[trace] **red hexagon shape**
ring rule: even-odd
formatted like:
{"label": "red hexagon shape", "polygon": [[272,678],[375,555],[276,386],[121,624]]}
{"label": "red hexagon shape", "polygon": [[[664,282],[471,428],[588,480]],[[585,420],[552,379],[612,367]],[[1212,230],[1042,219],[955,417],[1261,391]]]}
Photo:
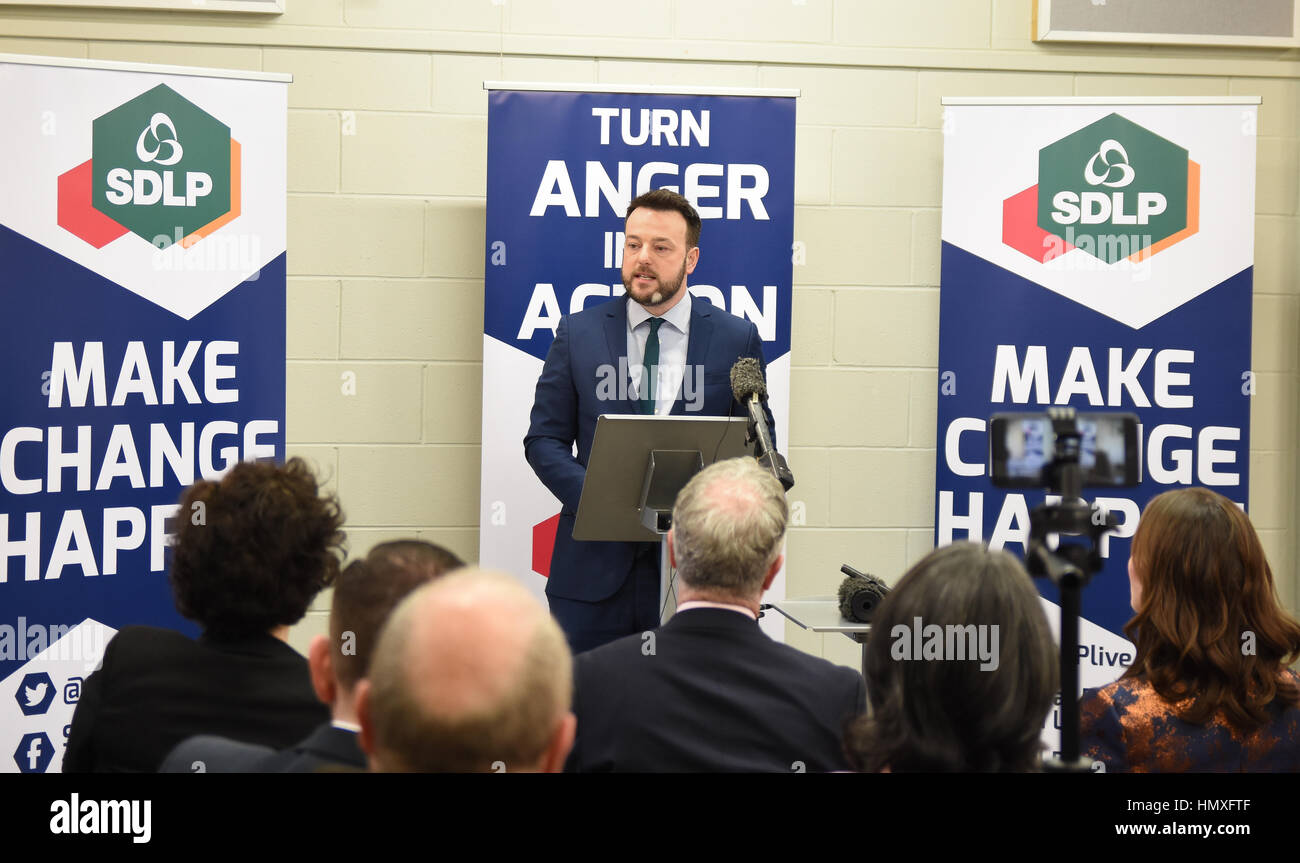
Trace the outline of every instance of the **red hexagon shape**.
{"label": "red hexagon shape", "polygon": [[59,226],[96,248],[101,248],[128,232],[127,228],[92,207],[92,160],[88,160],[58,177],[57,210],[57,222]]}
{"label": "red hexagon shape", "polygon": [[532,535],[532,567],[534,571],[545,577],[549,577],[549,573],[560,514],[556,515],[533,526]]}
{"label": "red hexagon shape", "polygon": [[1005,200],[1003,204],[1003,243],[1037,261],[1044,263],[1074,248],[1071,244],[1039,227],[1036,221],[1038,188],[1037,184]]}

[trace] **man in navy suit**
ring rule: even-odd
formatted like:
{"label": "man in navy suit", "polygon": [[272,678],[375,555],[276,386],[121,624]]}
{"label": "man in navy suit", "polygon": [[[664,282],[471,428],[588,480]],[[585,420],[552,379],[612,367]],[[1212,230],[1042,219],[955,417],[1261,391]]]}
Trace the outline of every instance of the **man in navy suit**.
{"label": "man in navy suit", "polygon": [[844,724],[865,709],[865,684],[859,673],[769,639],[757,622],[761,596],[781,569],[788,509],[782,485],[749,457],[716,462],[692,478],[677,496],[667,548],[679,575],[679,604],[675,615],[658,631],[631,635],[575,657],[573,711],[577,718],[577,736],[565,769],[574,772],[819,772],[849,769],[841,744]]}
{"label": "man in navy suit", "polygon": [[621,273],[627,295],[562,318],[538,382],[524,454],[537,475],[562,504],[546,590],[551,612],[557,618],[575,654],[635,632],[659,626],[659,544],[653,543],[574,541],[572,533],[599,414],[633,414],[727,416],[734,411],[729,378],[731,366],[741,357],[754,357],[763,365],[762,343],[755,325],[690,296],[686,280],[699,261],[700,218],[689,202],[679,194],[662,188],[642,194],[629,204]]}

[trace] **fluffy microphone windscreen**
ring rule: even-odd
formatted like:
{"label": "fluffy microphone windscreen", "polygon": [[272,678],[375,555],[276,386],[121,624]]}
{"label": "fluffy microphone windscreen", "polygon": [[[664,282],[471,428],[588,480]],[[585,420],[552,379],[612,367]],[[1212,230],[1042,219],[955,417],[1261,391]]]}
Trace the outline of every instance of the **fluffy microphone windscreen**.
{"label": "fluffy microphone windscreen", "polygon": [[886,584],[873,576],[849,576],[842,581],[838,590],[838,598],[842,616],[848,619],[870,624],[876,609],[890,590]]}
{"label": "fluffy microphone windscreen", "polygon": [[766,400],[768,396],[759,361],[751,357],[738,359],[732,367],[730,373],[730,381],[735,400],[742,403],[749,400],[753,395],[757,395],[760,400]]}

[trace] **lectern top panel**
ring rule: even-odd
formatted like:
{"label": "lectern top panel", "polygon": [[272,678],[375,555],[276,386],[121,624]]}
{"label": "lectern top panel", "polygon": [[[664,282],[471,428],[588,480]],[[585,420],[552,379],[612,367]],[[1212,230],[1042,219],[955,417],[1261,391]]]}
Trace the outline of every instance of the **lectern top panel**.
{"label": "lectern top panel", "polygon": [[575,540],[630,541],[659,541],[660,536],[641,524],[640,505],[650,453],[655,450],[699,451],[704,467],[717,461],[749,454],[745,442],[747,418],[622,415],[601,415],[598,419],[573,533]]}

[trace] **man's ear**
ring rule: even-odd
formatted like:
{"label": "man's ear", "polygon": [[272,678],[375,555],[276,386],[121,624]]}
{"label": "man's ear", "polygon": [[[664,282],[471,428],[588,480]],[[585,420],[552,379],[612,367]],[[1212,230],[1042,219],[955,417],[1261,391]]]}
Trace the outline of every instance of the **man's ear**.
{"label": "man's ear", "polygon": [[358,734],[358,742],[361,748],[370,758],[372,769],[374,765],[375,748],[374,743],[374,727],[371,712],[371,687],[369,679],[363,679],[356,684],[356,706],[360,730]]}
{"label": "man's ear", "polygon": [[783,553],[778,556],[769,569],[764,579],[762,586],[762,591],[767,591],[784,564],[785,556]]}
{"label": "man's ear", "polygon": [[671,527],[669,531],[666,535],[666,539],[669,562],[671,567],[676,568],[676,562],[674,542],[674,533]]}
{"label": "man's ear", "polygon": [[687,253],[685,262],[686,266],[686,274],[692,274],[697,265],[699,256],[699,247],[697,246],[690,249]]}
{"label": "man's ear", "polygon": [[559,773],[563,771],[565,763],[575,741],[577,720],[573,712],[568,712],[557,726],[541,762],[538,770],[543,773]]}
{"label": "man's ear", "polygon": [[332,706],[338,695],[338,687],[334,672],[331,651],[331,642],[328,636],[318,635],[311,640],[308,651],[308,660],[312,686],[317,696],[323,703]]}

